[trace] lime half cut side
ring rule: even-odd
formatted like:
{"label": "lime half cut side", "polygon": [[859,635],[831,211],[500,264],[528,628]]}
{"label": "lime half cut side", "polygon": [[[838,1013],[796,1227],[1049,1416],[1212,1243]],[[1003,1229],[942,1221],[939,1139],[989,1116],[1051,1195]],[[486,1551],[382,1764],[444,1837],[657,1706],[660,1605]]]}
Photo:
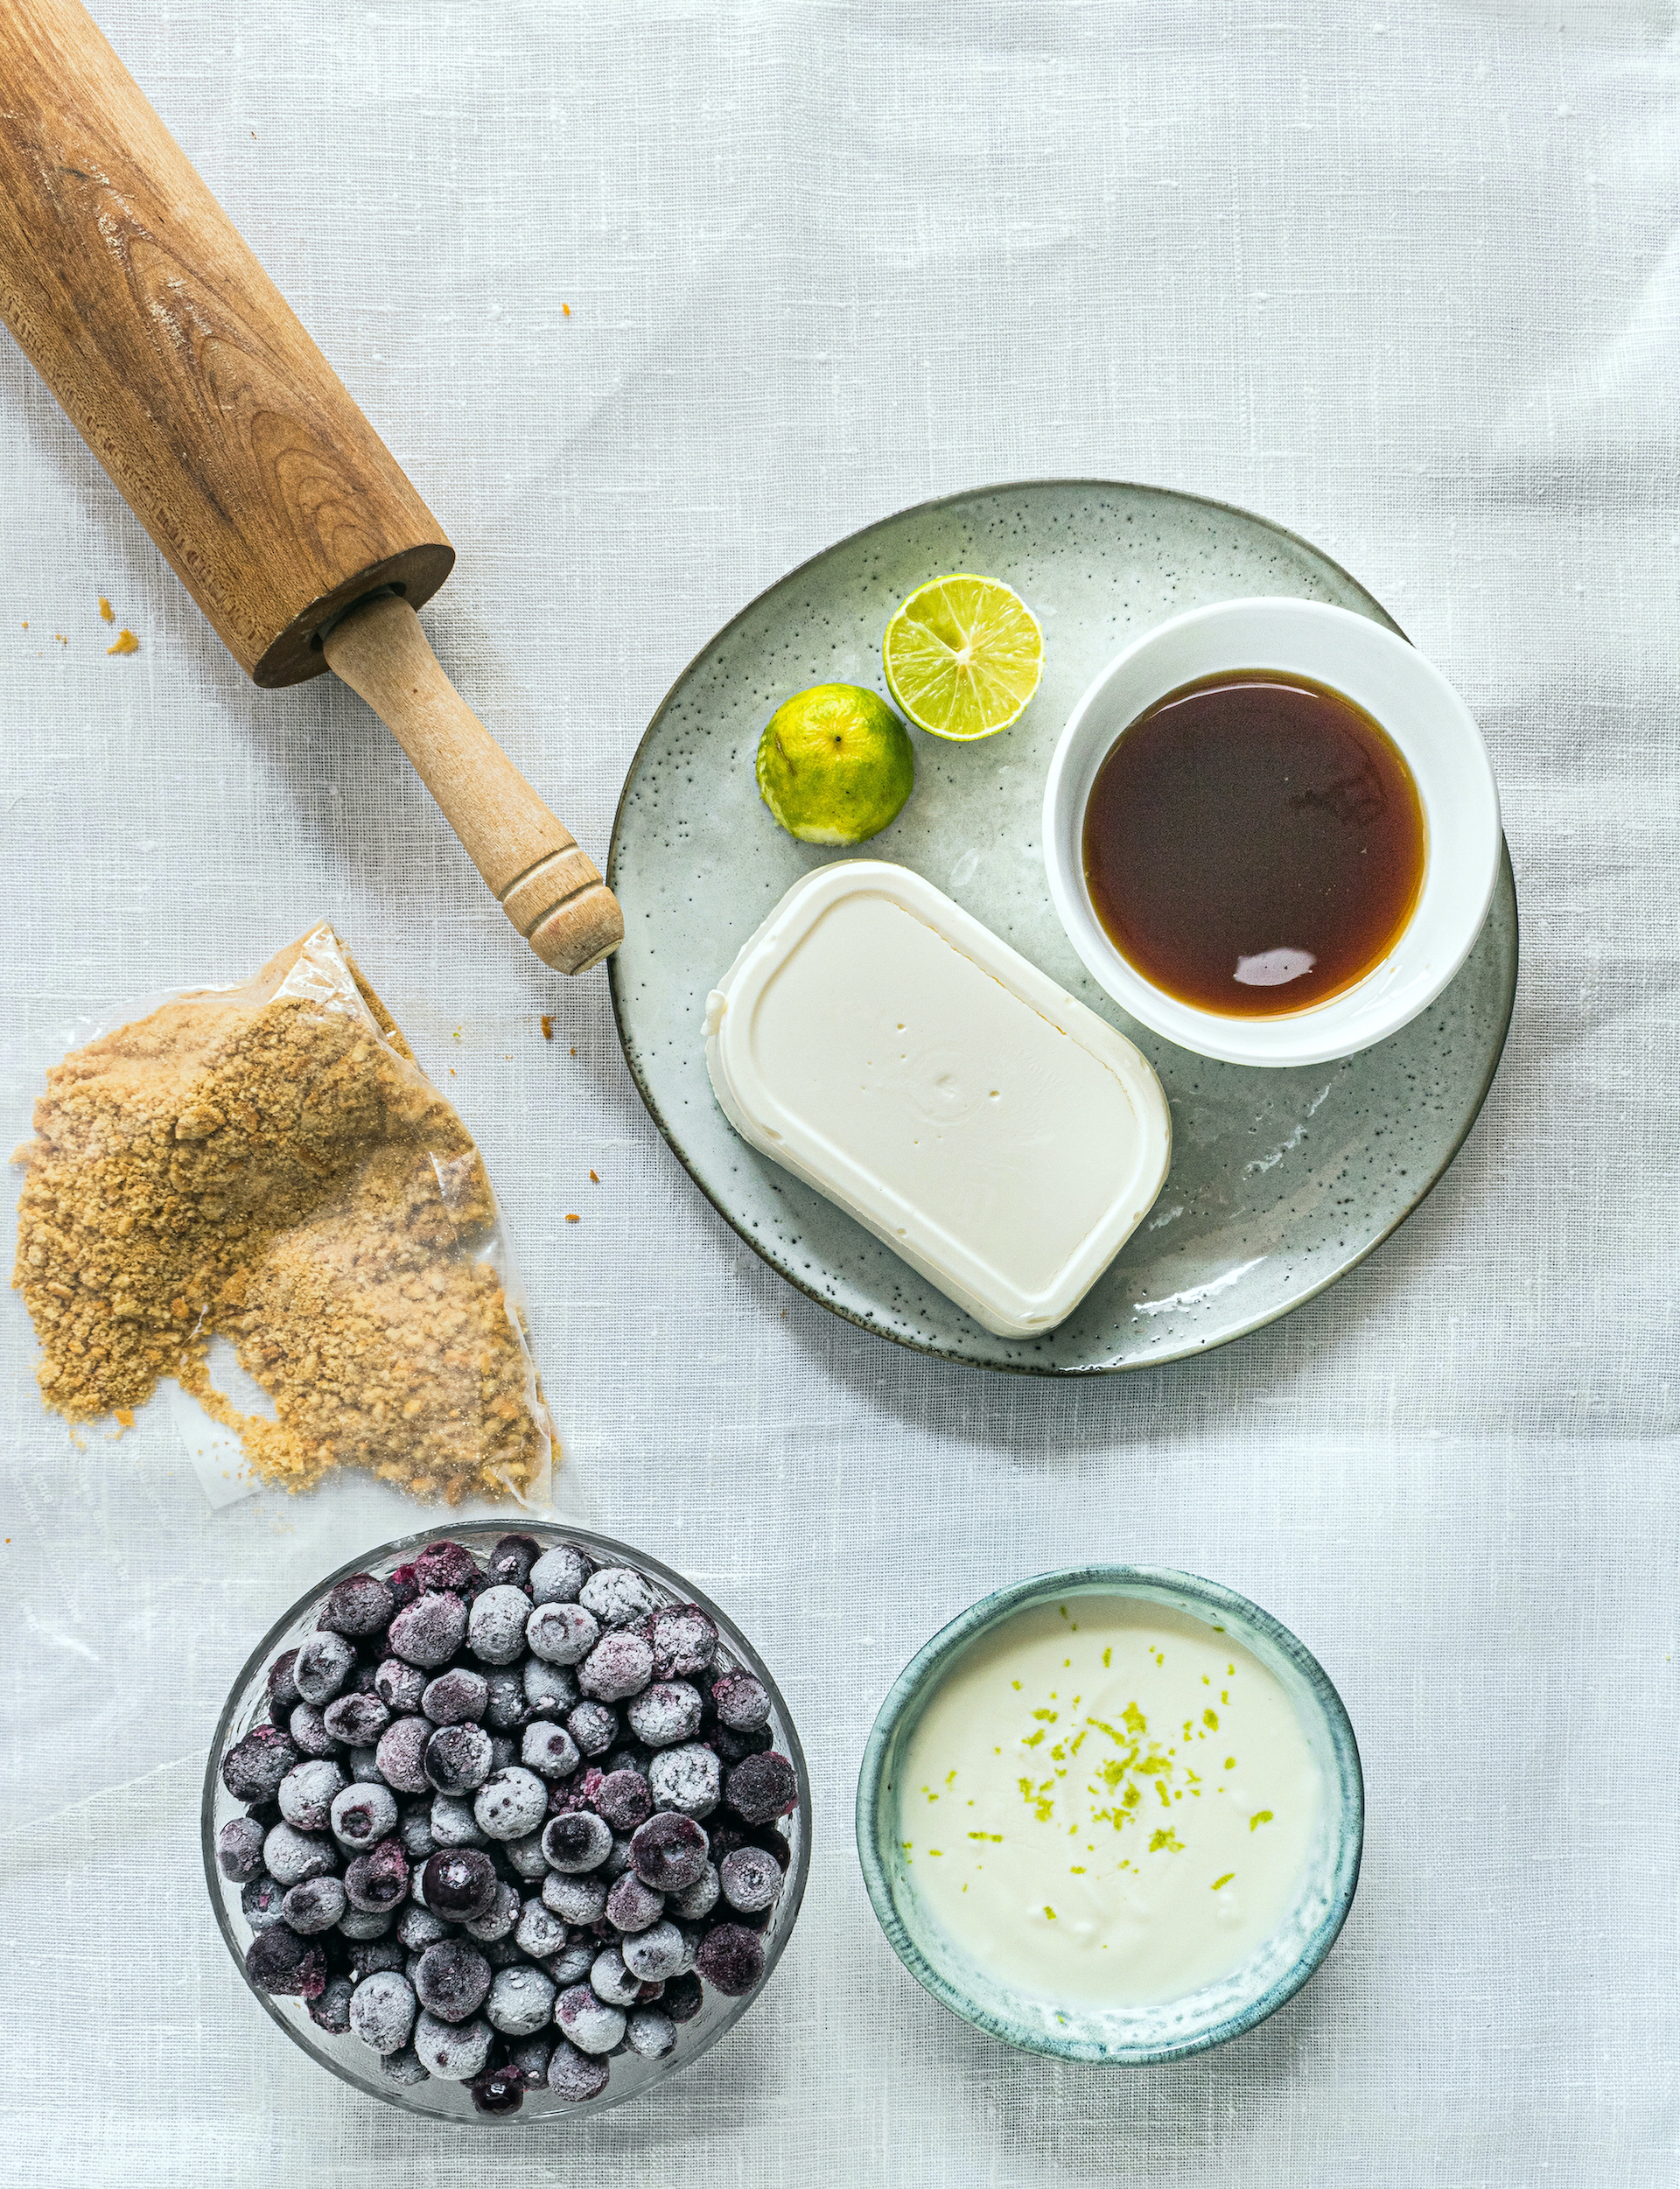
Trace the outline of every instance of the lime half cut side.
{"label": "lime half cut side", "polygon": [[962,572],[933,580],[916,590],[899,607],[887,625],[883,648],[886,679],[901,712],[923,731],[954,740],[973,740],[1005,729],[1017,720],[1038,688],[1043,664],[1043,634],[1035,618],[1014,590],[998,579]]}

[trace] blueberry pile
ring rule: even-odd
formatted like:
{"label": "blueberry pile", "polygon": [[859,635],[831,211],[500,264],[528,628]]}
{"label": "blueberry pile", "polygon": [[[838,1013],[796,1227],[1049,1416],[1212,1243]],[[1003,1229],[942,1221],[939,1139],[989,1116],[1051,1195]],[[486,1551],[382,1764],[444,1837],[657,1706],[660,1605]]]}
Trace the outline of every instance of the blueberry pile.
{"label": "blueberry pile", "polygon": [[668,1602],[634,1568],[595,1565],[579,1549],[508,1535],[482,1566],[461,1543],[440,1540],[384,1579],[357,1573],[332,1588],[307,1640],[268,1668],[268,1715],[221,1758],[222,1782],[246,1810],[220,1827],[216,1854],[253,1933],[245,1969],[262,1991],[301,1997],[318,2026],[365,2042],[399,2084],[437,2076],[466,2083],[480,2111],[509,2115],[538,2087],[582,2102],[606,2089],[614,2054],[662,2059],[703,2004],[705,1983],[732,1998],[751,1992],[765,1969],[763,1943],[792,1856],[781,1823],[798,1802],[794,1766],[773,1747],[765,1686],[721,1657],[716,1624],[697,1605]]}

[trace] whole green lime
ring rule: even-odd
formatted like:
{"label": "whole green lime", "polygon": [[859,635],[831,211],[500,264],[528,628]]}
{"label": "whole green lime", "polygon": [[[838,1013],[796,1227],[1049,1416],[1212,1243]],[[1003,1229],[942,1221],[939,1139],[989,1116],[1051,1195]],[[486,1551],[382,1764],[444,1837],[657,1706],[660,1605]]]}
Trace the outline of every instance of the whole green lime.
{"label": "whole green lime", "polygon": [[756,778],[761,797],[775,820],[794,837],[808,843],[834,845],[857,844],[879,833],[897,817],[914,788],[915,759],[905,725],[878,696],[863,687],[830,682],[811,688],[785,701],[767,724],[757,749]]}

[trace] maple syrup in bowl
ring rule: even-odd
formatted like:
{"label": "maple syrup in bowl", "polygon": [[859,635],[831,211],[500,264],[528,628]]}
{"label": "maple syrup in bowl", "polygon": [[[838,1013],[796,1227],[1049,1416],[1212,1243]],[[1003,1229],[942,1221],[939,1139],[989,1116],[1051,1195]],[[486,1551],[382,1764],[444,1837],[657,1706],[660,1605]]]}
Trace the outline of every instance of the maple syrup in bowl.
{"label": "maple syrup in bowl", "polygon": [[1427,1008],[1461,966],[1487,918],[1502,846],[1492,767],[1474,719],[1442,675],[1398,634],[1348,611],[1299,599],[1255,599],[1194,611],[1149,633],[1110,663],[1074,709],[1054,756],[1045,800],[1045,845],[1052,900],[1083,962],[1108,992],[1145,1025],[1189,1049],[1231,1062],[1284,1066],[1323,1061],[1373,1046]]}

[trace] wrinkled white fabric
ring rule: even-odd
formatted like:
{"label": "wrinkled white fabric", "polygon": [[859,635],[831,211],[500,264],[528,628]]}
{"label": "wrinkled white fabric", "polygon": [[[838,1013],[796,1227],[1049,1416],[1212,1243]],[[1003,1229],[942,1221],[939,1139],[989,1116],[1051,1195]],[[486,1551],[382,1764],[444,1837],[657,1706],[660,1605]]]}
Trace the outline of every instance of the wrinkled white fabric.
{"label": "wrinkled white fabric", "polygon": [[[588,1517],[686,1570],[755,1634],[796,1710],[817,1784],[817,1852],[805,1915],[776,1979],[734,2033],[661,2097],[571,2130],[437,2132],[336,2085],[266,2023],[214,1934],[198,1864],[203,1750],[228,1684],[262,1630],[315,1575],[416,1518],[365,1484],[211,1507],[161,1405],[118,1442],[42,1415],[21,1305],[3,1313],[4,1795],[0,1853],[8,2047],[0,2141],[20,2175],[51,2183],[552,2184],[1083,2186],[1669,2189],[1676,2172],[1675,1654],[1676,851],[1680,850],[1680,45],[1659,0],[420,0],[234,12],[202,0],[97,0],[101,22],[459,546],[460,568],[426,619],[466,695],[598,857],[636,738],[667,685],[718,623],[799,558],[898,506],[974,483],[1056,473],[1137,478],[1236,500],[1303,531],[1356,571],[1464,691],[1494,752],[1522,907],[1524,966],[1510,1048],[1480,1124],[1428,1205],[1348,1282],[1258,1337],[1184,1367],[1075,1387],[961,1371],[864,1338],[782,1285],[711,1214],[644,1115],[619,1058],[602,976],[568,987],[520,947],[378,724],[331,679],[266,696],[246,683],[16,349],[0,339],[0,705],[7,730],[4,1094],[13,1135],[74,1021],[162,987],[241,979],[318,915],[330,915],[484,1145],[531,1298],[536,1350]],[[947,2016],[898,1967],[868,1912],[850,1840],[856,1762],[890,1676],[937,1625],[1004,1579],[1092,1556],[1179,1563],[1244,1589],[1295,1627],[1340,1684],[1364,1750],[1371,1815],[1360,1899],[1325,1973],[1268,2025],[1205,2059],[1110,2075],[1013,2056]],[[102,591],[142,651],[108,659]]]}

